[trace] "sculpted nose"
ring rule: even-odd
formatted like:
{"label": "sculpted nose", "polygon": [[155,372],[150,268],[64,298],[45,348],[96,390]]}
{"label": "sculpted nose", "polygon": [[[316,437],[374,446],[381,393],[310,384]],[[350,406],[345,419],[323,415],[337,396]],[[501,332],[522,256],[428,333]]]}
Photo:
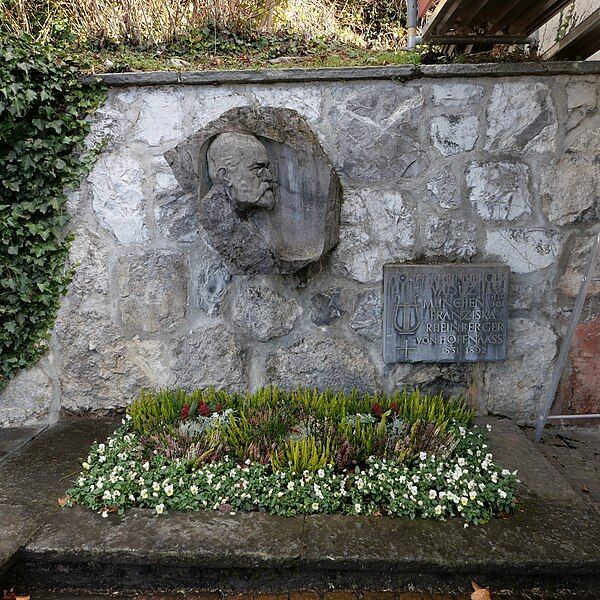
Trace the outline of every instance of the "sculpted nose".
{"label": "sculpted nose", "polygon": [[267,181],[271,182],[273,181],[273,177],[268,167],[263,167],[260,173],[260,175],[263,180],[263,181]]}

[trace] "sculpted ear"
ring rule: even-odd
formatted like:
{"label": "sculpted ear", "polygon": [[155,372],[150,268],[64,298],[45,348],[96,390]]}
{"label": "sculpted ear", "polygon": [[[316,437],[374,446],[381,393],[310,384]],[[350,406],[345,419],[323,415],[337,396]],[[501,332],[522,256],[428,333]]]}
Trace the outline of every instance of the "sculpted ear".
{"label": "sculpted ear", "polygon": [[217,172],[218,177],[220,182],[227,186],[230,186],[231,184],[228,171],[225,167],[220,167]]}

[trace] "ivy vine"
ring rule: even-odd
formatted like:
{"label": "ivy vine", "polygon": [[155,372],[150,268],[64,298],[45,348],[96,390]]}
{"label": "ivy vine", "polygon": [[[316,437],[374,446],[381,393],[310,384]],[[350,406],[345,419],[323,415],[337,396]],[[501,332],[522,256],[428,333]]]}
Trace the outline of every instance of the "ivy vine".
{"label": "ivy vine", "polygon": [[101,84],[82,85],[77,61],[64,51],[43,46],[24,36],[0,36],[0,390],[19,369],[32,366],[45,351],[61,299],[72,276],[66,264],[71,239],[64,233],[68,217],[66,210],[66,195],[69,189],[76,189],[87,171],[96,152],[85,148],[85,139],[90,127],[86,117],[93,112],[105,95]]}

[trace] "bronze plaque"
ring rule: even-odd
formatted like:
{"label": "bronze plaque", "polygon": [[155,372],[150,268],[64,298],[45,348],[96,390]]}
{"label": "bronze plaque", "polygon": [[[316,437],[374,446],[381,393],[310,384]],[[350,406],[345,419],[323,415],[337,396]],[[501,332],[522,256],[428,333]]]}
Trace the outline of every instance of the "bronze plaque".
{"label": "bronze plaque", "polygon": [[506,360],[507,347],[509,266],[497,264],[445,264],[441,265],[384,265],[384,359],[386,363],[409,362],[473,362]]}

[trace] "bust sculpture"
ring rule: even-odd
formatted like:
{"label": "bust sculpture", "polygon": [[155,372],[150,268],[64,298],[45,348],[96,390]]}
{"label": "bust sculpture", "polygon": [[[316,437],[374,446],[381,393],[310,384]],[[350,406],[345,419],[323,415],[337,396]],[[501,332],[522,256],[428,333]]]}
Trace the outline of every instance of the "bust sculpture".
{"label": "bust sculpture", "polygon": [[244,107],[230,110],[165,155],[184,192],[196,194],[199,222],[207,233],[213,248],[218,251],[233,273],[293,273],[319,259],[335,245],[338,239],[341,186],[337,175],[314,135],[296,112],[287,109]]}
{"label": "bust sculpture", "polygon": [[254,136],[241,133],[223,133],[216,137],[208,149],[207,158],[209,177],[214,185],[222,185],[234,209],[242,216],[247,216],[249,211],[259,208],[268,210],[273,208],[275,201],[272,175],[269,169],[270,164],[265,146]]}

